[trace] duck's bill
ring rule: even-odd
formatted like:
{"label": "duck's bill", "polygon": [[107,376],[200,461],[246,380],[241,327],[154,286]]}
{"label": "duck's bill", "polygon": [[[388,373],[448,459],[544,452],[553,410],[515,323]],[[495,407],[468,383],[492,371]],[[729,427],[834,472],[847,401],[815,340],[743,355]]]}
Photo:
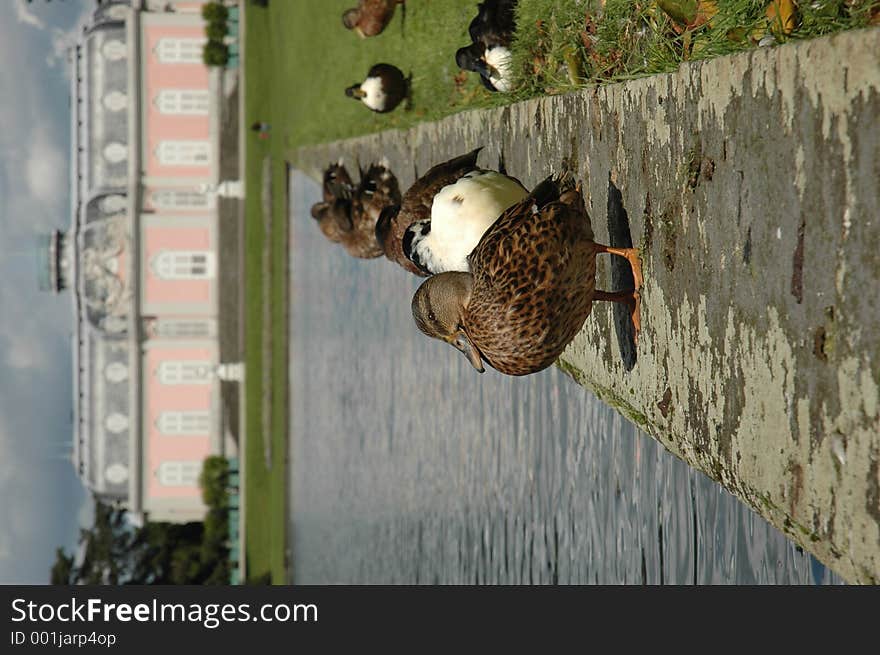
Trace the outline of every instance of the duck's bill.
{"label": "duck's bill", "polygon": [[466,334],[459,333],[451,344],[464,354],[472,365],[478,372],[483,373],[485,370],[482,363],[481,353],[470,341]]}

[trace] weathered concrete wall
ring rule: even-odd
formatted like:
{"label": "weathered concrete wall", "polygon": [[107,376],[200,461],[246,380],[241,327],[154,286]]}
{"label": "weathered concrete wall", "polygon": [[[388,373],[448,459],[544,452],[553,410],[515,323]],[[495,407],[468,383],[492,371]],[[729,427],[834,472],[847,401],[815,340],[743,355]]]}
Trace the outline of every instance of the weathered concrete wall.
{"label": "weathered concrete wall", "polygon": [[[434,163],[482,144],[481,164],[495,167],[502,152],[508,172],[533,185],[568,159],[582,178],[597,240],[624,246],[629,237],[644,253],[643,330],[636,350],[619,311],[600,302],[559,365],[690,464],[707,473],[850,582],[880,583],[880,178],[880,29],[871,29],[684,66],[679,72],[485,111],[463,113],[436,123],[291,152],[292,162],[313,175],[341,155],[366,162],[386,154],[404,186]],[[601,256],[597,288],[625,288],[625,265]]]}

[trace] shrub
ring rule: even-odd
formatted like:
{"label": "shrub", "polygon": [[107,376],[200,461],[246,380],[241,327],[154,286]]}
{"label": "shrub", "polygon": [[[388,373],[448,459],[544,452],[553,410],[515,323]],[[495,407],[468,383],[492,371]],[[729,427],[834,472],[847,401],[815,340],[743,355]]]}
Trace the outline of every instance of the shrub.
{"label": "shrub", "polygon": [[204,20],[209,22],[220,21],[224,21],[228,18],[229,12],[227,7],[217,2],[211,2],[203,5],[201,9],[201,14]]}
{"label": "shrub", "polygon": [[206,66],[225,66],[229,59],[229,52],[228,48],[224,43],[217,41],[209,41],[205,45],[203,51],[203,61]]}
{"label": "shrub", "polygon": [[210,509],[225,509],[228,505],[227,481],[228,475],[228,462],[224,457],[215,455],[205,458],[199,480],[203,501]]}
{"label": "shrub", "polygon": [[221,42],[228,33],[228,28],[225,20],[215,20],[206,24],[205,28],[205,32],[210,42],[213,41]]}

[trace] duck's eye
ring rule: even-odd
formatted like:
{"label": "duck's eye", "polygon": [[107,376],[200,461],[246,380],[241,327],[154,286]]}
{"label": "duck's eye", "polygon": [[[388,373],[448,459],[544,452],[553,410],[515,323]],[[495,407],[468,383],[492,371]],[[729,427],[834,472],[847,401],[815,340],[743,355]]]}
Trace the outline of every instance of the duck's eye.
{"label": "duck's eye", "polygon": [[436,322],[436,317],[433,311],[429,311],[428,316],[429,320],[433,322]]}

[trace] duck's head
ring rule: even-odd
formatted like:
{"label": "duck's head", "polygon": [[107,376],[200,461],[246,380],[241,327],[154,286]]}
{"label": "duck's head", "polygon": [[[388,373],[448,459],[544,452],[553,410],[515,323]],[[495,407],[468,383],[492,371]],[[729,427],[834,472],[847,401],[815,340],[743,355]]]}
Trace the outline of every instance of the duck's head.
{"label": "duck's head", "polygon": [[321,231],[327,239],[333,242],[340,242],[346,233],[350,232],[352,228],[351,215],[351,202],[345,199],[338,199],[333,202],[322,202],[314,204],[311,208],[311,215],[317,222]]}
{"label": "duck's head", "polygon": [[361,12],[359,8],[352,8],[345,11],[342,15],[342,22],[345,28],[351,30],[355,29],[358,25],[361,16]]}
{"label": "duck's head", "polygon": [[459,48],[456,53],[456,63],[460,69],[464,70],[477,72],[488,77],[489,71],[483,58],[483,48],[481,43],[473,43],[469,46]]}
{"label": "duck's head", "polygon": [[430,235],[431,229],[431,223],[429,219],[413,222],[405,231],[402,242],[402,246],[405,257],[425,273],[430,275],[439,271],[432,261],[430,249],[424,247],[426,238]]}
{"label": "duck's head", "polygon": [[366,93],[361,87],[361,83],[356,83],[345,89],[345,95],[348,97],[359,100],[365,97]]}
{"label": "duck's head", "polygon": [[484,372],[481,353],[468,335],[464,323],[464,316],[471,297],[473,280],[471,274],[459,272],[445,272],[433,276],[424,281],[413,296],[412,311],[415,322],[419,330],[428,336],[447,342],[465,355],[473,367],[480,373]]}

